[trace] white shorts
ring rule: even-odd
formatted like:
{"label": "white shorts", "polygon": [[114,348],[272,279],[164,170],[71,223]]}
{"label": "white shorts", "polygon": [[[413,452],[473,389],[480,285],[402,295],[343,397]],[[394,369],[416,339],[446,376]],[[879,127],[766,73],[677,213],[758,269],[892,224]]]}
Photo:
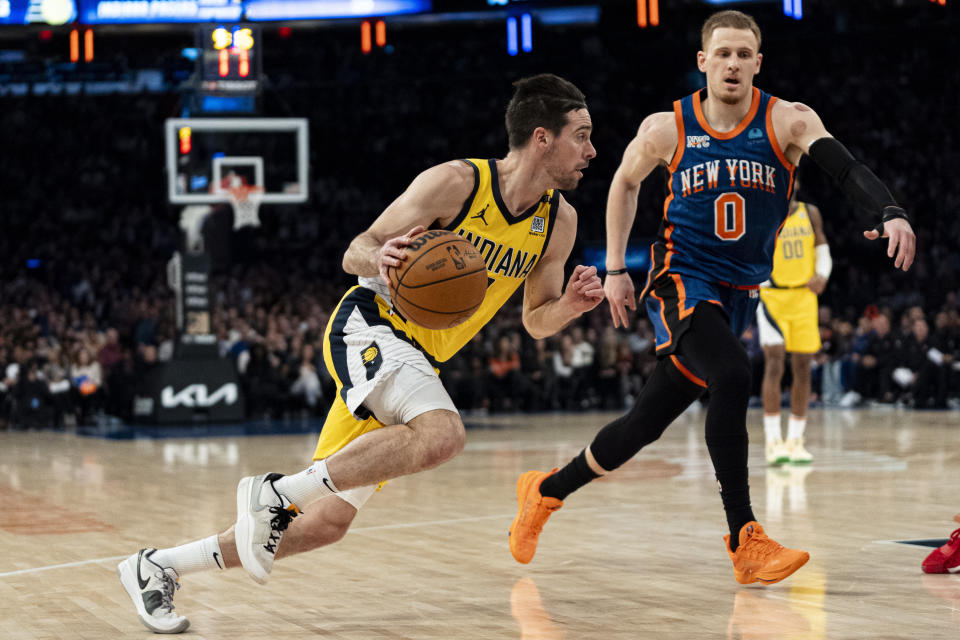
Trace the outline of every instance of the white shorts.
{"label": "white shorts", "polygon": [[[386,375],[378,378],[378,382],[363,400],[363,404],[378,421],[386,425],[395,424],[406,424],[414,418],[430,410],[441,409],[457,412],[456,408],[435,372],[425,373],[417,368],[405,364]],[[336,495],[359,510],[365,503],[379,488],[379,484],[340,492]]]}
{"label": "white shorts", "polygon": [[[382,315],[390,307],[372,289],[357,286],[344,296],[330,322],[325,349],[325,359],[338,388],[338,394],[352,414],[358,419],[365,419],[372,414],[385,424],[405,423],[417,415],[431,409],[442,408],[456,411],[455,406],[441,383],[434,367],[423,352],[401,333]],[[412,399],[424,405],[420,408],[411,405]]]}
{"label": "white shorts", "polygon": [[337,394],[325,420],[313,459],[321,459],[332,455],[363,434],[386,425],[407,424],[421,414],[438,409],[458,412],[425,353],[412,344],[403,333],[393,327],[383,315],[389,307],[369,289],[358,286],[346,294],[331,319],[325,336],[324,353],[326,364],[337,385]]}
{"label": "white shorts", "polygon": [[778,326],[774,324],[768,316],[768,312],[762,302],[757,306],[757,317],[758,335],[761,346],[781,346],[785,344],[784,337]]}

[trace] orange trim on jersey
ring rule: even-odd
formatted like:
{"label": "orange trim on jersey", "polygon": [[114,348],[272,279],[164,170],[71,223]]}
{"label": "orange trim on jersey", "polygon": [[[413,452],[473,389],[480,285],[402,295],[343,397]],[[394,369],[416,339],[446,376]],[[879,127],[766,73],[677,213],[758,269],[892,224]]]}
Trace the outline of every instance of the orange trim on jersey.
{"label": "orange trim on jersey", "polygon": [[694,308],[686,308],[686,303],[685,288],[680,276],[676,274],[670,274],[670,276],[673,280],[677,289],[678,297],[678,304],[679,318],[683,319],[690,315],[693,312]]}
{"label": "orange trim on jersey", "polygon": [[663,345],[656,346],[655,352],[668,346],[672,343],[672,333],[669,324],[666,319],[665,314],[665,304],[662,298],[656,295],[655,290],[651,290],[650,295],[660,302],[660,313],[664,328],[665,328],[668,334],[668,339]]}
{"label": "orange trim on jersey", "polygon": [[671,354],[670,357],[671,362],[675,365],[679,372],[692,382],[706,389],[707,385],[705,381],[694,374],[682,364],[676,356]]}
{"label": "orange trim on jersey", "polygon": [[685,147],[685,130],[682,112],[681,101],[678,100],[673,103],[673,106],[678,137],[677,147],[673,157],[668,166],[668,170],[672,180],[672,175],[678,167],[684,153]]}
{"label": "orange trim on jersey", "polygon": [[[668,271],[670,265],[671,257],[674,252],[674,244],[671,239],[672,233],[675,227],[667,218],[665,209],[664,216],[667,225],[664,236],[666,252],[664,258],[664,267],[657,276],[658,277]],[[671,194],[667,204],[673,199]]]}
{"label": "orange trim on jersey", "polygon": [[674,173],[682,159],[685,147],[685,129],[683,121],[681,101],[677,100],[673,103],[673,107],[678,136],[677,148],[668,168],[669,173],[668,182],[669,195],[664,201],[663,216],[665,229],[664,238],[666,249],[663,268],[656,274],[654,274],[655,267],[653,245],[651,245],[651,266],[648,272],[647,282],[639,297],[642,300],[648,292],[652,290],[654,281],[669,270],[671,256],[674,252],[673,243],[670,239],[674,226],[668,219],[668,208],[674,197],[672,185]]}
{"label": "orange trim on jersey", "polygon": [[643,300],[647,292],[651,287],[653,279],[652,274],[654,267],[654,245],[652,242],[650,249],[651,256],[650,257],[650,262],[651,266],[648,271],[648,275],[647,280],[643,289],[638,299]]}
{"label": "orange trim on jersey", "polygon": [[760,99],[760,90],[753,86],[753,94],[750,109],[744,118],[734,129],[729,132],[723,133],[715,131],[709,124],[703,113],[700,98],[700,90],[693,94],[693,107],[695,116],[698,122],[705,131],[712,137],[721,140],[728,140],[740,134],[751,122],[758,111]]}
{"label": "orange trim on jersey", "polygon": [[669,194],[664,203],[664,219],[665,231],[664,235],[665,247],[666,248],[663,267],[657,274],[652,273],[656,267],[654,260],[654,250],[655,242],[651,247],[651,266],[648,272],[648,278],[647,283],[643,291],[641,292],[640,299],[644,297],[648,291],[652,289],[654,282],[661,276],[668,271],[674,246],[670,239],[674,226],[669,220],[667,214],[668,208],[673,199],[672,184],[672,173],[668,180]]}
{"label": "orange trim on jersey", "polygon": [[775,97],[771,97],[768,103],[765,116],[766,127],[768,134],[768,138],[777,157],[788,171],[790,172],[791,176],[789,191],[792,192],[792,177],[795,167],[786,157],[776,136],[772,120],[772,112],[774,104],[779,100]]}

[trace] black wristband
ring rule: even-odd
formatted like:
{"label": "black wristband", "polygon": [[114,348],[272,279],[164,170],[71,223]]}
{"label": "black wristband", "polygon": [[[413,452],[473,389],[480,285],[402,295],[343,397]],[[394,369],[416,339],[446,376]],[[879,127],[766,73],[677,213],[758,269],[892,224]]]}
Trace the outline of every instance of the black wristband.
{"label": "black wristband", "polygon": [[908,224],[913,224],[903,208],[896,206],[886,206],[883,211],[881,222],[873,228],[882,236],[884,232],[884,223],[891,220],[899,218],[906,220]]}
{"label": "black wristband", "polygon": [[606,273],[608,275],[617,275],[624,274],[628,272],[628,268],[623,268],[619,269],[607,270]]}

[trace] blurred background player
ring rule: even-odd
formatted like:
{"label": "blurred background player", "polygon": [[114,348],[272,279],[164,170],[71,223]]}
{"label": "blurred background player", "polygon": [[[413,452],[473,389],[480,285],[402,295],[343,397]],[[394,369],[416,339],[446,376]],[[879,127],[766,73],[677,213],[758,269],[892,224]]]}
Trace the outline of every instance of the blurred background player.
{"label": "blurred background player", "polygon": [[[760,343],[764,354],[764,374],[762,392],[764,411],[765,453],[768,464],[812,462],[812,456],[803,445],[808,403],[811,391],[811,367],[813,357],[820,349],[817,296],[823,292],[832,268],[832,261],[819,207],[799,201],[800,180],[795,180],[787,218],[777,238],[770,279],[761,286],[757,317]],[[780,413],[781,389],[786,353],[790,354],[792,380],[790,396],[791,411],[786,442],[782,438]]]}
{"label": "blurred background player", "polygon": [[[564,268],[576,238],[576,212],[557,190],[575,189],[596,152],[591,142],[592,124],[583,94],[571,83],[550,73],[517,80],[506,116],[510,150],[504,159],[450,161],[425,170],[365,231],[353,239],[343,258],[343,270],[358,276],[358,285],[348,290],[332,314],[324,338],[324,361],[337,386],[337,395],[323,425],[310,467],[288,477],[275,472],[241,479],[236,492],[238,520],[228,531],[169,549],[143,549],[121,562],[117,571],[145,626],[158,633],[180,633],[190,624],[174,610],[173,595],[184,573],[241,566],[261,585],[268,580],[275,558],[307,551],[341,540],[358,512],[383,481],[432,468],[452,459],[462,450],[466,437],[463,421],[437,374],[436,363],[449,359],[479,331],[523,284],[523,325],[536,338],[549,337],[601,302],[604,294],[595,267],[575,266],[564,288]],[[400,266],[412,237],[427,228],[452,230],[484,243],[490,284],[481,307],[465,322],[449,329],[429,330],[406,322],[391,306],[386,269]]]}
{"label": "blurred background player", "polygon": [[642,181],[658,166],[668,166],[670,190],[658,239],[652,247],[648,282],[640,297],[656,330],[658,365],[629,412],[599,431],[593,442],[559,472],[528,471],[517,482],[518,511],[508,537],[513,558],[524,564],[532,559],[543,524],[571,492],[621,465],[658,438],[683,411],[709,388],[705,438],[718,483],[730,533],[724,538],[737,582],[773,584],[789,576],[809,560],[806,551],[787,549],[767,536],[752,512],[748,481],[748,437],[746,423],[751,374],[746,352],[739,339],[757,311],[759,285],[770,277],[776,235],[787,214],[794,167],[807,154],[852,197],[881,220],[863,235],[870,240],[889,237],[887,253],[898,269],[908,270],[915,255],[915,237],[905,213],[879,179],[826,130],[819,116],[806,105],[780,100],[752,86],[762,60],[760,30],[753,18],[739,11],[722,11],[707,18],[702,29],[702,50],[697,53],[698,70],[706,74],[707,88],[675,102],[673,112],[654,113],[644,120],[626,150],[611,184],[607,207],[607,277],[603,285],[615,326],[628,326],[627,308],[635,309],[637,298],[625,265],[625,254]]}

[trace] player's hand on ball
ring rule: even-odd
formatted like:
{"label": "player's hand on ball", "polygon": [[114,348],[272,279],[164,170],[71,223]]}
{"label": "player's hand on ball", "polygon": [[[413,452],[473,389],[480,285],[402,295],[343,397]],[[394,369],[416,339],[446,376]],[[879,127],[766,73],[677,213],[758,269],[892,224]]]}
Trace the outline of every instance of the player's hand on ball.
{"label": "player's hand on ball", "polygon": [[597,274],[596,266],[586,267],[582,265],[577,265],[568,281],[564,294],[574,311],[581,313],[588,311],[596,307],[604,299],[604,293],[601,281]]}
{"label": "player's hand on ball", "polygon": [[383,282],[389,286],[390,282],[388,275],[388,267],[398,268],[405,258],[405,247],[411,244],[412,237],[427,230],[423,225],[417,225],[405,234],[388,240],[383,245],[380,249],[378,255],[378,263],[380,276]]}
{"label": "player's hand on ball", "polygon": [[896,255],[895,268],[907,271],[913,263],[916,249],[916,236],[909,222],[902,218],[895,218],[882,223],[882,236],[875,228],[864,232],[864,237],[871,240],[875,240],[881,237],[889,238],[887,254],[892,258]]}
{"label": "player's hand on ball", "polygon": [[605,296],[610,306],[610,311],[613,322],[615,328],[628,326],[628,317],[626,309],[636,310],[636,302],[634,285],[631,276],[627,273],[607,275],[603,285]]}

